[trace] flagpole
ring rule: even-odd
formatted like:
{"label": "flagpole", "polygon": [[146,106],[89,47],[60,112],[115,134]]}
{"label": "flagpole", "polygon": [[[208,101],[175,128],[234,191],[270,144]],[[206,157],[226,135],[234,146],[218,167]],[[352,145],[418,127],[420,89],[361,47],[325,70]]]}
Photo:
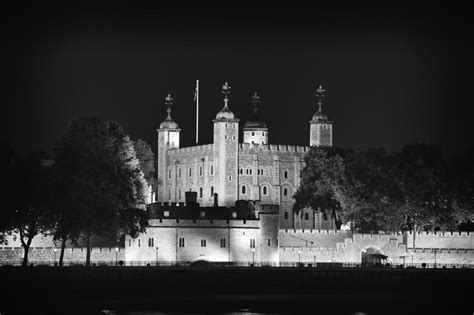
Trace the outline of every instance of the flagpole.
{"label": "flagpole", "polygon": [[196,145],[198,145],[198,135],[199,117],[199,80],[196,80],[196,93],[195,91],[196,99]]}

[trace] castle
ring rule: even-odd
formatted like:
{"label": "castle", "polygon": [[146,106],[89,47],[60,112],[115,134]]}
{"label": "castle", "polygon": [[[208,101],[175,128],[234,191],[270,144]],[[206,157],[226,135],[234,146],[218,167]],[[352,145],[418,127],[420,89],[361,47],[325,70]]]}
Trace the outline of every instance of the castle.
{"label": "castle", "polygon": [[311,146],[333,146],[333,124],[322,111],[322,101],[325,91],[320,85],[317,91],[319,109],[313,116],[310,122],[309,146],[272,145],[268,143],[269,131],[265,123],[258,115],[259,98],[257,94],[252,97],[253,114],[246,122],[243,128],[243,142],[239,143],[239,120],[229,108],[230,87],[226,82],[222,89],[224,96],[224,105],[213,120],[214,130],[212,144],[180,148],[180,128],[171,116],[172,97],[168,95],[166,102],[168,109],[168,116],[160,125],[158,131],[158,202],[180,203],[185,201],[184,191],[197,191],[198,202],[203,206],[211,206],[214,202],[214,194],[218,195],[218,206],[233,207],[236,200],[259,200],[263,204],[278,205],[280,210],[280,228],[320,229],[334,229],[333,221],[322,217],[321,213],[312,209],[306,209],[298,216],[293,214],[292,208],[294,203],[292,196],[300,184],[300,172],[304,166],[304,157]]}
{"label": "castle", "polygon": [[[180,148],[180,128],[171,116],[172,97],[166,97],[168,117],[160,124],[158,131],[158,185],[156,202],[147,205],[150,225],[145,232],[136,238],[126,236],[124,244],[94,241],[90,259],[97,264],[124,261],[128,265],[163,263],[187,263],[200,260],[249,264],[276,265],[295,264],[387,262],[394,264],[453,264],[474,265],[474,234],[469,232],[445,233],[412,233],[408,232],[369,234],[362,234],[335,229],[334,221],[326,219],[316,209],[304,209],[298,214],[293,213],[293,195],[300,185],[300,173],[304,166],[304,157],[311,146],[333,146],[333,124],[322,111],[322,100],[325,91],[321,86],[317,89],[318,109],[310,121],[309,147],[268,144],[269,132],[265,123],[258,115],[259,96],[252,96],[253,114],[243,127],[243,142],[239,144],[239,120],[229,108],[230,88],[227,83],[223,85],[224,105],[214,119],[214,140],[212,144]],[[30,261],[38,263],[57,261],[57,245],[51,237],[40,236],[33,239],[29,253]],[[17,237],[7,236],[8,245],[0,244],[0,262],[12,263],[20,261],[24,251]],[[75,245],[69,244],[63,257],[66,263],[84,261],[86,252],[83,244]]]}
{"label": "castle", "polygon": [[[171,116],[172,96],[167,96],[168,114],[158,130],[158,201],[148,206],[150,228],[136,239],[127,236],[125,243],[125,261],[131,264],[157,261],[191,262],[198,260],[221,262],[247,262],[275,265],[298,262],[307,263],[355,263],[384,261],[394,263],[428,263],[471,264],[474,260],[474,237],[468,233],[439,235],[433,234],[417,235],[409,233],[393,233],[373,235],[364,235],[335,229],[334,220],[325,220],[319,210],[305,209],[296,214],[292,209],[294,202],[293,195],[300,185],[300,173],[304,166],[304,157],[310,147],[268,144],[269,130],[258,114],[259,95],[252,96],[253,114],[243,127],[243,143],[239,143],[239,120],[228,107],[230,88],[226,82],[223,87],[224,105],[214,119],[214,140],[212,144],[183,148],[179,147],[180,128]],[[310,121],[309,146],[333,146],[333,124],[322,111],[322,100],[325,91],[321,86],[316,90],[319,108]]]}

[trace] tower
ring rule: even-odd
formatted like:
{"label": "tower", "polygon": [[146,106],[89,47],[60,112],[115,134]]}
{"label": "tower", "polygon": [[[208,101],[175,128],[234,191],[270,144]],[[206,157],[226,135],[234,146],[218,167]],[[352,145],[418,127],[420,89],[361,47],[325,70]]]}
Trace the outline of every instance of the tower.
{"label": "tower", "polygon": [[216,191],[218,194],[218,200],[219,206],[224,206],[229,207],[234,206],[235,202],[238,198],[238,149],[239,121],[228,107],[228,97],[231,91],[231,88],[226,81],[222,88],[222,92],[224,95],[224,107],[217,114],[214,120],[214,139],[213,143],[214,147],[214,161],[216,168],[215,180],[216,182]]}
{"label": "tower", "polygon": [[326,90],[321,86],[319,86],[316,91],[316,96],[318,100],[318,110],[313,116],[310,122],[310,146],[332,146],[333,142],[333,122],[328,120],[327,115],[323,113],[322,108],[323,103],[322,99],[324,98]]}
{"label": "tower", "polygon": [[[157,175],[158,175],[158,202],[170,201],[174,194],[171,194],[169,190],[171,185],[171,180],[170,176],[167,176],[169,162],[168,159],[168,150],[170,149],[179,148],[180,134],[181,129],[179,129],[178,124],[171,119],[171,107],[173,104],[173,99],[169,93],[165,100],[165,104],[167,107],[167,118],[162,122],[157,130],[158,134]],[[174,172],[170,172],[172,175]]]}
{"label": "tower", "polygon": [[243,130],[243,142],[245,143],[268,144],[268,129],[264,121],[261,120],[258,116],[258,105],[260,102],[260,98],[256,93],[252,96],[253,112],[251,117],[245,124]]}

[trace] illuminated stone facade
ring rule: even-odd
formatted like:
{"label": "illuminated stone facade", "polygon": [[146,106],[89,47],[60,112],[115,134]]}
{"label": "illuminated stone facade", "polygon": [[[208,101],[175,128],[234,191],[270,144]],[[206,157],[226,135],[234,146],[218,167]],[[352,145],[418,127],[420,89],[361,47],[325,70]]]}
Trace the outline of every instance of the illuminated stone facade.
{"label": "illuminated stone facade", "polygon": [[[304,166],[304,157],[311,147],[268,144],[269,133],[266,124],[258,117],[256,107],[259,98],[256,94],[252,99],[254,106],[254,114],[248,119],[243,128],[244,142],[239,143],[239,119],[233,114],[228,105],[229,101],[227,92],[222,110],[218,112],[214,121],[214,135],[212,144],[202,145],[183,148],[179,147],[180,128],[171,118],[169,108],[167,117],[158,130],[158,187],[157,202],[184,202],[184,193],[188,191],[197,192],[198,202],[204,207],[213,205],[213,196],[217,192],[219,206],[232,207],[236,200],[257,200],[266,205],[278,205],[280,212],[280,228],[327,229],[334,229],[334,221],[324,220],[319,212],[312,209],[306,209],[297,216],[293,214],[292,208],[294,203],[293,195],[300,185],[300,172]],[[332,123],[322,111],[320,106],[310,122],[310,144],[320,146],[332,146]]]}

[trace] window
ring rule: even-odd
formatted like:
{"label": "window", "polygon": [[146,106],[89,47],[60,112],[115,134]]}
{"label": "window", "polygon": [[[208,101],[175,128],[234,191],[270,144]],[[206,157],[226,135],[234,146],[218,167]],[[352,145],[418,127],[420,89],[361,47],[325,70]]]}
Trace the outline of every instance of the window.
{"label": "window", "polygon": [[182,196],[182,192],[181,187],[178,191],[178,199],[181,200]]}
{"label": "window", "polygon": [[212,185],[210,189],[211,195],[212,198],[214,195],[214,188]]}
{"label": "window", "polygon": [[181,178],[181,168],[178,168],[178,177]]}
{"label": "window", "polygon": [[191,177],[192,175],[192,168],[189,168],[188,172],[188,176]]}
{"label": "window", "polygon": [[250,176],[252,173],[252,169],[250,169]]}
{"label": "window", "polygon": [[171,179],[171,169],[169,169],[168,174],[168,178]]}
{"label": "window", "polygon": [[233,181],[232,180],[232,176],[229,176],[229,182]]}
{"label": "window", "polygon": [[267,195],[268,191],[267,193],[267,187],[265,186],[263,186],[262,192],[263,190],[263,195]]}
{"label": "window", "polygon": [[242,168],[239,170],[240,174],[243,174],[243,169]]}
{"label": "window", "polygon": [[203,194],[203,189],[201,186],[199,189],[199,198],[202,198]]}
{"label": "window", "polygon": [[138,239],[138,245],[140,248],[141,244],[140,239]]}
{"label": "window", "polygon": [[203,174],[203,170],[202,166],[200,166],[199,171],[199,175],[202,176]]}
{"label": "window", "polygon": [[288,189],[286,188],[285,187],[283,192],[284,196],[287,196],[288,194]]}
{"label": "window", "polygon": [[252,136],[255,136],[255,132],[252,132]]}
{"label": "window", "polygon": [[242,194],[246,194],[246,186],[242,186],[241,188],[241,192]]}
{"label": "window", "polygon": [[131,247],[131,239],[129,239],[129,247]]}
{"label": "window", "polygon": [[206,247],[206,240],[205,239],[201,239],[201,247]]}
{"label": "window", "polygon": [[284,215],[284,219],[287,220],[288,220],[289,216],[288,217],[288,212],[285,212]]}
{"label": "window", "polygon": [[264,134],[266,133],[262,132],[262,136],[266,135]]}
{"label": "window", "polygon": [[267,241],[268,246],[271,246],[271,240],[269,237]]}
{"label": "window", "polygon": [[226,239],[225,238],[221,238],[220,241],[220,246],[221,248],[225,248],[226,246]]}
{"label": "window", "polygon": [[250,239],[250,248],[255,248],[255,239]]}
{"label": "window", "polygon": [[168,194],[168,199],[171,200],[171,189],[169,189]]}
{"label": "window", "polygon": [[179,247],[184,247],[185,245],[185,241],[183,237],[180,237],[179,240]]}
{"label": "window", "polygon": [[287,179],[288,177],[288,171],[285,171],[284,174],[284,178]]}
{"label": "window", "polygon": [[225,135],[225,139],[227,140],[227,135]]}
{"label": "window", "polygon": [[154,247],[154,238],[149,238],[148,241],[148,246],[150,247]]}
{"label": "window", "polygon": [[249,174],[249,169],[246,169],[246,174]]}
{"label": "window", "polygon": [[211,165],[210,170],[210,174],[213,175],[213,165]]}
{"label": "window", "polygon": [[309,220],[309,213],[306,213],[304,214],[305,220]]}

